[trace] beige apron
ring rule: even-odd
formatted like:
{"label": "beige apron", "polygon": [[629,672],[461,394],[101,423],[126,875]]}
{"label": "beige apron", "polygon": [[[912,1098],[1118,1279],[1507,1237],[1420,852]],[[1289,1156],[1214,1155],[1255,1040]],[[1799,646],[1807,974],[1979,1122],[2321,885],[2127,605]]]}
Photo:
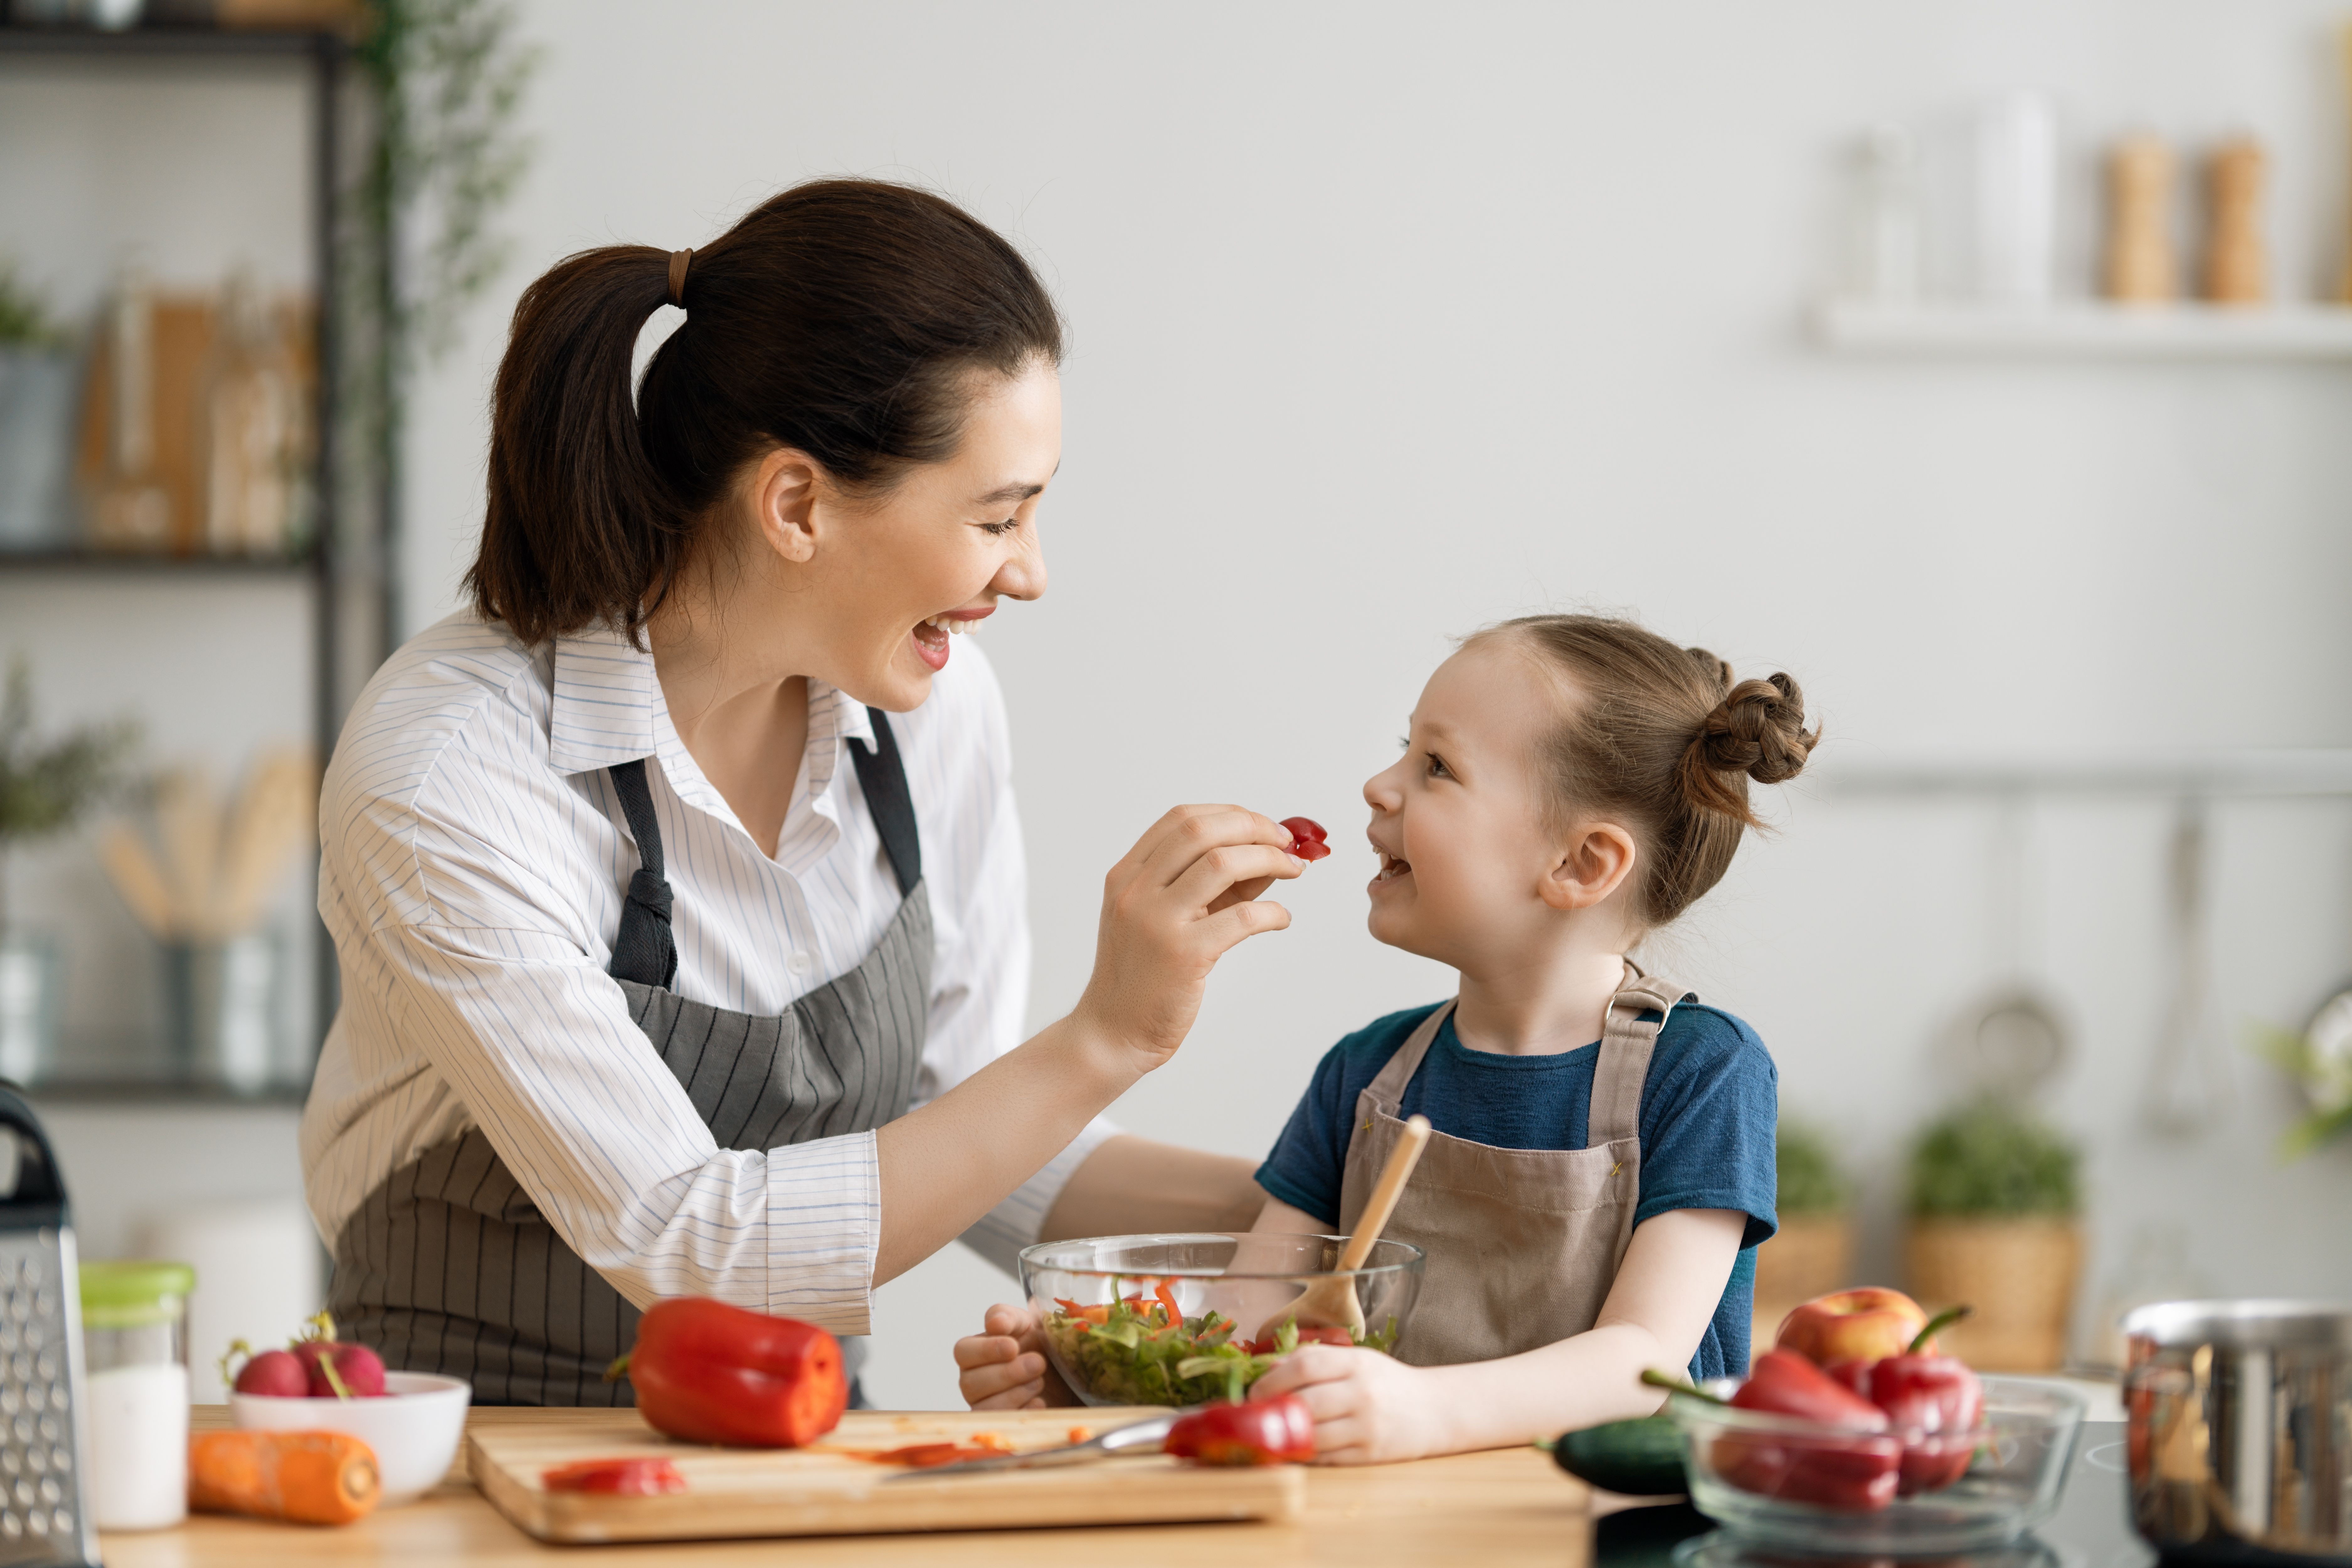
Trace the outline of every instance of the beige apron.
{"label": "beige apron", "polygon": [[[1585,1150],[1505,1150],[1434,1131],[1382,1235],[1420,1247],[1428,1255],[1419,1300],[1395,1352],[1401,1360],[1419,1365],[1452,1364],[1517,1354],[1586,1331],[1594,1324],[1631,1237],[1639,1195],[1641,1099],[1655,1041],[1671,1007],[1696,994],[1661,976],[1646,975],[1628,959],[1626,982],[1611,1000],[1591,1094]],[[1408,1085],[1454,1004],[1449,1001],[1428,1016],[1360,1096],[1344,1171],[1339,1228],[1352,1230],[1403,1127],[1397,1112]],[[1640,1019],[1644,1009],[1661,1015],[1654,1023]]]}

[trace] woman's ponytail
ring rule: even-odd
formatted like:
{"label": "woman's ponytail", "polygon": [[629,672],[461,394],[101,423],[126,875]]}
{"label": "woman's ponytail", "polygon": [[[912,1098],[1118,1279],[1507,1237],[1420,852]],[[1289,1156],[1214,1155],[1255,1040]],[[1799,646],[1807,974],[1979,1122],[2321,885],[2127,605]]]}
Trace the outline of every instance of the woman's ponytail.
{"label": "woman's ponytail", "polygon": [[504,623],[530,646],[608,617],[633,639],[674,576],[690,532],[645,449],[631,386],[635,342],[645,321],[667,299],[669,254],[646,246],[614,246],[577,253],[560,263],[526,289],[515,310],[508,349],[495,380],[486,515],[479,552],[465,583],[481,615]]}
{"label": "woman's ponytail", "polygon": [[908,467],[952,455],[977,369],[1014,376],[1034,361],[1059,364],[1061,320],[1032,269],[1010,244],[950,203],[928,192],[877,181],[835,179],[800,185],[764,202],[718,239],[693,250],[683,289],[687,321],[656,349],[638,386],[630,384],[635,345],[646,319],[671,298],[673,252],[643,246],[604,247],[565,258],[522,294],[495,383],[486,518],[478,555],[465,582],[478,611],[531,646],[603,622],[639,641],[642,627],[695,551],[698,531],[742,467],[778,445],[806,451],[844,489],[869,490],[893,483]]}

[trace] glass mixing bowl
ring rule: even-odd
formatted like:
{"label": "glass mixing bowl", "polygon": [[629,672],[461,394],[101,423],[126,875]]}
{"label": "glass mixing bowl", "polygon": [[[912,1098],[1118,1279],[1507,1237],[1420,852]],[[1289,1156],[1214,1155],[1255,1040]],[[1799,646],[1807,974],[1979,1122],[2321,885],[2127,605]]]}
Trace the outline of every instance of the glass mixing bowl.
{"label": "glass mixing bowl", "polygon": [[1343,1275],[1337,1267],[1346,1237],[1255,1232],[1134,1235],[1044,1243],[1027,1247],[1019,1256],[1020,1280],[1030,1306],[1042,1319],[1050,1360],[1073,1392],[1087,1405],[1192,1405],[1235,1394],[1265,1373],[1292,1346],[1287,1335],[1261,1331],[1284,1317],[1313,1285],[1336,1279],[1351,1280],[1366,1327],[1352,1342],[1388,1351],[1406,1330],[1421,1283],[1424,1254],[1408,1243],[1376,1242],[1365,1267]]}
{"label": "glass mixing bowl", "polygon": [[[1836,1473],[1841,1458],[1874,1447],[1898,1454],[1901,1436],[1863,1436],[1809,1421],[1715,1405],[1681,1393],[1671,1396],[1668,1410],[1683,1436],[1693,1504],[1746,1542],[1807,1552],[1898,1557],[1972,1552],[2005,1546],[2050,1517],[2058,1505],[2085,1405],[2079,1395],[2058,1385],[2026,1379],[1987,1376],[1983,1423],[1963,1474],[1949,1486],[1901,1498],[1874,1511],[1849,1511],[1754,1490],[1757,1478],[1784,1472]],[[1727,1396],[1739,1385],[1721,1379],[1707,1390]]]}

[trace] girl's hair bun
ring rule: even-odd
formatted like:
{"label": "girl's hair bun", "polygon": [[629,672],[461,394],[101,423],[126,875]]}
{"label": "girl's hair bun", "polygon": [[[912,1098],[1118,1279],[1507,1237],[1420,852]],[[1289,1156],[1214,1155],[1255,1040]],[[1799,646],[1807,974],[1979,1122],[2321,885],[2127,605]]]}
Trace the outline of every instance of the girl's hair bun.
{"label": "girl's hair bun", "polygon": [[1729,667],[1703,649],[1690,649],[1693,660],[1719,671],[1719,686],[1729,688],[1692,737],[1680,771],[1685,795],[1694,805],[1736,816],[1752,825],[1755,820],[1736,776],[1743,774],[1761,784],[1780,784],[1800,774],[1820,737],[1821,730],[1805,731],[1802,693],[1797,682],[1785,673],[1732,683]]}

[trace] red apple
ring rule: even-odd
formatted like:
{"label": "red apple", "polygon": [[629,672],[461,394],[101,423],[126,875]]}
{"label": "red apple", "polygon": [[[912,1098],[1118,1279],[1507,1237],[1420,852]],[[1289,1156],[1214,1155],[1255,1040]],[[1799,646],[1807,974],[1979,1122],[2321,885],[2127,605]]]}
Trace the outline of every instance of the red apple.
{"label": "red apple", "polygon": [[[1781,1323],[1776,1337],[1777,1348],[1791,1351],[1820,1365],[1848,1360],[1871,1361],[1906,1353],[1929,1317],[1907,1294],[1884,1288],[1860,1288],[1826,1295],[1795,1308]],[[1922,1351],[1934,1353],[1932,1340]]]}

